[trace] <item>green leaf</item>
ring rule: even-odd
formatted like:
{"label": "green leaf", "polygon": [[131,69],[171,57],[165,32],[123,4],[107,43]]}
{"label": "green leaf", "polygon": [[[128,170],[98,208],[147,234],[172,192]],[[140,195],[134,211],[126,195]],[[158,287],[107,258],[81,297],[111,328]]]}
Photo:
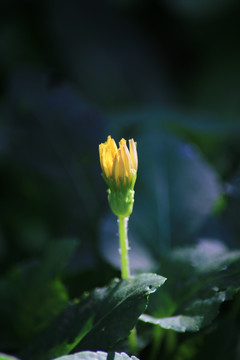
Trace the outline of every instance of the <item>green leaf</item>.
{"label": "green leaf", "polygon": [[76,303],[69,305],[49,328],[46,332],[39,336],[27,350],[23,357],[27,359],[43,360],[69,353],[73,348],[77,351],[84,350],[111,350],[118,341],[127,337],[139,317],[146,309],[148,300],[148,296],[164,283],[166,279],[155,274],[143,274],[136,277],[123,280],[113,280],[108,287],[96,289],[90,293],[85,295]]}
{"label": "green leaf", "polygon": [[218,315],[220,306],[224,301],[229,300],[240,290],[240,251],[228,250],[222,243],[215,241],[212,242],[204,240],[197,245],[192,247],[176,249],[163,258],[161,262],[161,272],[168,277],[168,281],[160,294],[155,294],[152,298],[149,305],[148,313],[141,316],[142,321],[158,325],[166,329],[171,329],[179,332],[192,331],[198,331],[202,328],[209,325]]}
{"label": "green leaf", "polygon": [[[144,235],[144,243],[149,243],[149,246],[155,253],[160,254],[169,249],[171,245],[188,240],[199,230],[204,221],[210,214],[220,194],[221,187],[217,175],[204,159],[196,148],[187,143],[185,143],[172,136],[149,133],[138,139],[139,147],[139,157],[141,160],[141,166],[139,170],[138,178],[143,190],[137,199],[137,183],[136,186],[136,202],[130,231],[136,232]],[[160,241],[155,241],[157,237]]]}
{"label": "green leaf", "polygon": [[0,353],[0,360],[20,360],[20,359],[6,354]]}
{"label": "green leaf", "polygon": [[1,329],[0,344],[2,350],[9,348],[10,345],[17,349],[18,342],[26,341],[48,326],[59,313],[64,309],[68,302],[68,295],[64,285],[58,278],[60,273],[76,246],[76,242],[71,240],[66,240],[49,244],[42,259],[38,262],[28,262],[15,267],[8,273],[6,277],[1,279],[0,284],[0,305]]}
{"label": "green leaf", "polygon": [[180,315],[166,318],[158,319],[146,314],[143,314],[140,318],[142,321],[156,325],[158,325],[166,329],[171,329],[179,332],[192,331],[192,332],[197,331],[200,329],[202,320],[202,316],[191,316],[193,317]]}
{"label": "green leaf", "polygon": [[126,353],[107,353],[100,351],[94,352],[88,351],[84,351],[71,355],[67,355],[53,360],[112,360],[139,360],[134,356],[129,357]]}

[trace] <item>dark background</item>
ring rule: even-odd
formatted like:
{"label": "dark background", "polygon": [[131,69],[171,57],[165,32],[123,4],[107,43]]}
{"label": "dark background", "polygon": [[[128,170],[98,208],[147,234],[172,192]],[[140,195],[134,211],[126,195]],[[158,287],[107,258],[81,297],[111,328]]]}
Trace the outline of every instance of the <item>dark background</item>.
{"label": "dark background", "polygon": [[152,269],[160,256],[173,246],[193,243],[201,237],[218,239],[235,248],[239,247],[240,226],[239,221],[240,200],[239,173],[240,141],[240,101],[240,3],[236,0],[181,0],[149,1],[145,0],[65,1],[26,1],[2,0],[0,6],[0,200],[0,270],[3,277],[17,267],[41,259],[49,243],[73,238],[79,244],[64,274],[70,296],[77,296],[84,290],[103,285],[119,272],[115,268],[118,255],[115,218],[109,214],[105,184],[102,179],[98,157],[98,144],[105,141],[109,133],[118,141],[123,137],[136,139],[139,151],[139,171],[137,180],[135,209],[130,221],[130,241],[137,246],[136,253],[132,252],[133,269]]}

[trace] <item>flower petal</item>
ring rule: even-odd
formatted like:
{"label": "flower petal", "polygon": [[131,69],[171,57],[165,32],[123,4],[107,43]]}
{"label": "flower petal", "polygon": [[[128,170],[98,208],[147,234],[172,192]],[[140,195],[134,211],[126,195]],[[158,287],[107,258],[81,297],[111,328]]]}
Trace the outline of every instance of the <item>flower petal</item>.
{"label": "flower petal", "polygon": [[135,170],[137,171],[138,167],[138,163],[137,148],[136,150],[137,143],[132,139],[130,139],[129,142],[130,153],[132,161],[132,165]]}

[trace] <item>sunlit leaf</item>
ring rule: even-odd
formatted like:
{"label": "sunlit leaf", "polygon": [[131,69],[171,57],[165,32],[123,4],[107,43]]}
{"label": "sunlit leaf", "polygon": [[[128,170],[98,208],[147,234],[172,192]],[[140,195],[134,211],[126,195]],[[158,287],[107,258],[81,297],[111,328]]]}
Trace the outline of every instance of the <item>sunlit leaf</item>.
{"label": "sunlit leaf", "polygon": [[20,359],[13,356],[12,356],[6,354],[0,353],[0,360],[20,360]]}
{"label": "sunlit leaf", "polygon": [[195,332],[209,325],[217,316],[222,303],[233,298],[233,297],[240,289],[239,276],[240,278],[240,251],[236,250],[229,250],[222,243],[215,241],[201,241],[198,245],[187,248],[181,248],[174,250],[166,257],[161,262],[161,272],[168,277],[168,281],[159,294],[155,294],[150,301],[149,314],[145,314],[141,316],[141,320],[145,322],[154,324],[166,329],[171,329],[180,332],[190,331]]}
{"label": "sunlit leaf", "polygon": [[87,351],[83,351],[85,352],[80,352],[72,355],[68,355],[54,359],[55,360],[108,360],[112,359],[117,360],[139,360],[134,356],[129,356],[125,353],[106,353],[101,351],[93,352]]}

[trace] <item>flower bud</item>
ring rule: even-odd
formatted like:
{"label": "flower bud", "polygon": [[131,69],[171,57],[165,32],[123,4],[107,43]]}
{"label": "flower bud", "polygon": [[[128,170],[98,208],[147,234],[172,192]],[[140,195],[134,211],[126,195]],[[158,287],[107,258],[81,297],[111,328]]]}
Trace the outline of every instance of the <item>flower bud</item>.
{"label": "flower bud", "polygon": [[119,149],[114,140],[108,135],[107,141],[99,145],[100,162],[102,170],[102,175],[108,186],[108,199],[111,209],[115,215],[127,217],[131,214],[133,208],[134,198],[134,186],[136,181],[138,164],[138,160],[136,147],[136,143],[133,139],[129,140],[129,148],[127,147],[126,140],[122,139],[119,143]]}

